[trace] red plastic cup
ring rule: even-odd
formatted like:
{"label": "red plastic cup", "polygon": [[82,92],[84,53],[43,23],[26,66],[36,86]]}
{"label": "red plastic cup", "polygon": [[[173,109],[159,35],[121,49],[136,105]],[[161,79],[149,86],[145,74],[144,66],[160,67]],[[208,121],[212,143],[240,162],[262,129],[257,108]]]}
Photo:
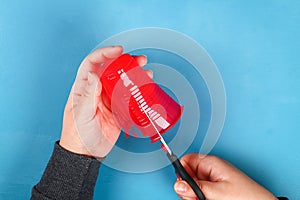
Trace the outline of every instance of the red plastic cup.
{"label": "red plastic cup", "polygon": [[[130,129],[134,126],[141,131],[144,136],[149,136],[153,142],[157,142],[160,138],[156,132],[148,117],[149,117],[161,134],[163,134],[173,127],[180,118],[182,113],[183,108],[156,84],[137,63],[134,57],[129,54],[123,54],[106,67],[100,78],[103,88],[103,95],[108,99],[110,108],[119,124],[124,130],[127,136],[130,134]],[[144,110],[148,116],[145,115]]]}

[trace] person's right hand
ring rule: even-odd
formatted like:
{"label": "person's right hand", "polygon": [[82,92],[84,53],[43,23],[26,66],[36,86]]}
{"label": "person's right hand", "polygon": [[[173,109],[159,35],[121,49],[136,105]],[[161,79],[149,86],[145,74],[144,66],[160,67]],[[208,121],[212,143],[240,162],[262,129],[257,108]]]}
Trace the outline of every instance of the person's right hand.
{"label": "person's right hand", "polygon": [[[210,156],[193,153],[194,154],[189,154],[182,157],[181,162],[184,167],[187,171],[194,179],[197,183],[203,192],[207,200],[275,200],[276,198],[274,195],[254,181],[239,170],[227,162],[215,156]],[[182,180],[177,180],[174,186],[175,191],[181,199],[188,200],[196,199],[196,195],[190,187],[186,182]]]}

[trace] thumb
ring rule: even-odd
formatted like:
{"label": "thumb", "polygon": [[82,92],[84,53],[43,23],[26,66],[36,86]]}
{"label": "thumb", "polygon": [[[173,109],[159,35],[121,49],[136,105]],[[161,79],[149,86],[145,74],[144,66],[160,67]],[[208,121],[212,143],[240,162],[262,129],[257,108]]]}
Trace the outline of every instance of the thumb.
{"label": "thumb", "polygon": [[[175,192],[181,197],[188,198],[195,198],[197,197],[192,189],[187,183],[187,182],[183,180],[179,180],[175,182],[174,187]],[[213,199],[216,195],[218,192],[216,186],[215,188],[215,183],[207,181],[198,181],[200,180],[196,181],[197,184],[207,199]]]}
{"label": "thumb", "polygon": [[102,86],[97,75],[93,73],[89,72],[88,73],[88,77],[86,83],[83,87],[81,94],[78,98],[79,103],[80,107],[81,118],[88,120],[88,121],[93,119],[96,113],[97,107],[99,100],[102,88]]}
{"label": "thumb", "polygon": [[95,73],[89,72],[88,73],[87,84],[85,88],[84,95],[88,97],[99,97],[101,93],[102,87],[101,82],[100,84],[99,78]]}

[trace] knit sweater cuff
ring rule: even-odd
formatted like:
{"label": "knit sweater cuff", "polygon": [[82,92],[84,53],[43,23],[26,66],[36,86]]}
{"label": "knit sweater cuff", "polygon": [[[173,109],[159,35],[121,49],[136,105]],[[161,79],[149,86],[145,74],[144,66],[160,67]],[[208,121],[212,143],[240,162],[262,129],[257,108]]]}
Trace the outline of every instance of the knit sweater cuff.
{"label": "knit sweater cuff", "polygon": [[50,199],[93,199],[94,188],[98,175],[99,169],[101,162],[96,159],[89,157],[81,155],[75,154],[64,149],[56,142],[52,155],[44,173],[40,181],[33,189],[39,194],[36,195],[41,195]]}

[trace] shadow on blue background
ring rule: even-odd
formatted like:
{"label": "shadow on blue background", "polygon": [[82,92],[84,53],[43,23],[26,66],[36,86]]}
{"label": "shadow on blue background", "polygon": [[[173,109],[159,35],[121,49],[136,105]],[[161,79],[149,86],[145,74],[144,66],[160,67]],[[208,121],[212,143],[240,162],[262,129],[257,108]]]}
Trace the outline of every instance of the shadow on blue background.
{"label": "shadow on blue background", "polygon": [[[300,4],[297,0],[275,1],[188,1],[183,3],[179,1],[153,1],[145,3],[138,1],[27,1],[1,0],[0,5],[0,113],[0,149],[1,153],[0,176],[0,199],[29,199],[31,188],[40,178],[51,154],[54,142],[59,139],[64,106],[78,67],[82,59],[99,43],[110,36],[129,29],[152,26],[170,28],[188,35],[204,46],[216,63],[223,78],[227,94],[227,117],[222,135],[212,153],[230,161],[277,195],[286,195],[293,199],[300,198],[299,185],[298,181],[300,172],[299,142],[300,114],[300,64],[299,60],[300,44],[299,40],[300,30]],[[148,174],[131,174],[119,172],[102,165],[95,193],[95,199],[176,199],[173,189],[174,175],[171,166]],[[197,151],[201,143],[201,136],[198,137],[188,151]]]}

